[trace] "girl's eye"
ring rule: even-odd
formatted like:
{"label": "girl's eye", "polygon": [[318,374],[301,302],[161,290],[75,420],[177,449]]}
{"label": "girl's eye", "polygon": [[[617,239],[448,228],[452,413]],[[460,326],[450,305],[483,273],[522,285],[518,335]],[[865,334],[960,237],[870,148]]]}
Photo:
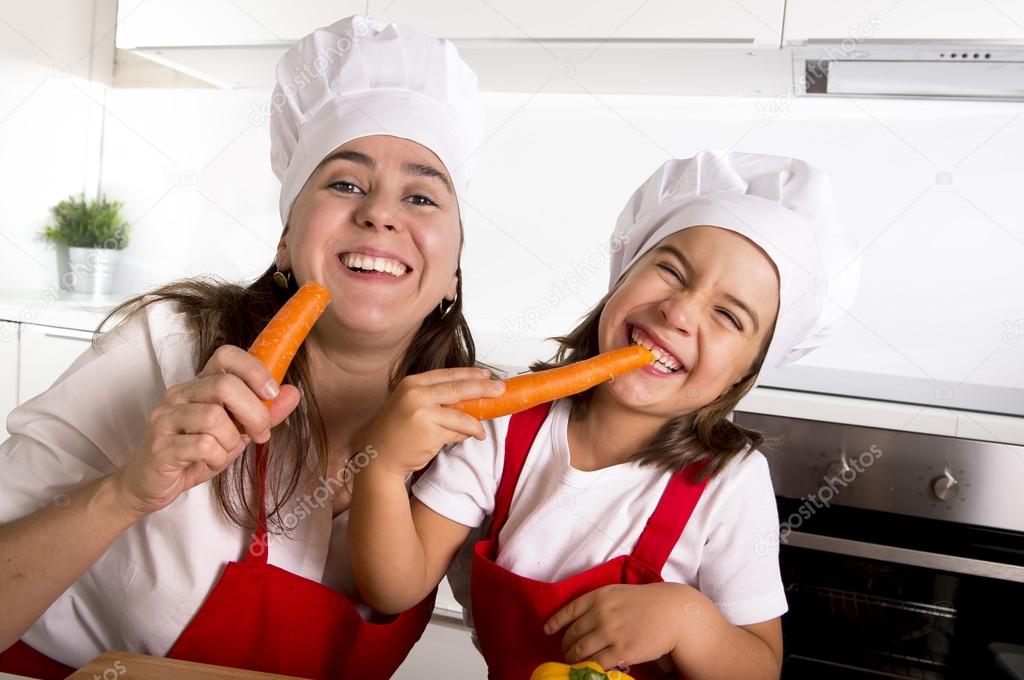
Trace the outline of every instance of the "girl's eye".
{"label": "girl's eye", "polygon": [[742,331],[743,327],[737,318],[731,313],[728,310],[722,309],[717,310],[730,321],[734,325],[736,329]]}
{"label": "girl's eye", "polygon": [[343,193],[352,193],[359,194],[363,193],[361,189],[353,183],[345,181],[336,181],[328,185],[329,187],[334,188]]}
{"label": "girl's eye", "polygon": [[414,195],[410,196],[408,200],[414,204],[420,206],[435,206],[437,205],[434,201],[427,197],[422,195]]}
{"label": "girl's eye", "polygon": [[658,267],[674,276],[681,284],[685,285],[686,282],[681,273],[673,267],[665,263],[658,263]]}

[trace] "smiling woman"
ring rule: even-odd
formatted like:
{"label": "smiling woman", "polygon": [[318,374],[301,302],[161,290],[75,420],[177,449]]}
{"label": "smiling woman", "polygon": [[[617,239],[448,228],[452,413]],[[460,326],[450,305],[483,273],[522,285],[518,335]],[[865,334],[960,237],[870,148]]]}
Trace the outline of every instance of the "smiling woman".
{"label": "smiling woman", "polygon": [[[450,44],[399,25],[380,26],[355,16],[314,32],[289,49],[278,66],[271,129],[271,166],[281,182],[280,213],[284,227],[273,264],[251,284],[195,279],[170,284],[124,304],[125,320],[103,335],[47,392],[11,413],[0,459],[0,651],[0,670],[56,679],[110,648],[305,677],[389,678],[422,632],[432,610],[432,596],[397,616],[381,617],[360,602],[351,574],[346,517],[353,471],[374,456],[355,445],[394,386],[408,374],[474,365],[476,352],[462,311],[460,259],[462,236],[461,207],[482,133],[475,76]],[[302,283],[321,283],[332,298],[279,385],[259,361],[243,350]],[[475,389],[481,394],[489,382],[480,378]]]}

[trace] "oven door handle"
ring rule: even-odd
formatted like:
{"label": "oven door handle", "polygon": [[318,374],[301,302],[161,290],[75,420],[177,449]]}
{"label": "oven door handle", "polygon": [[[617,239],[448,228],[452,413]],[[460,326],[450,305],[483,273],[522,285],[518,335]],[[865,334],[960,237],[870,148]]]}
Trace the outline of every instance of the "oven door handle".
{"label": "oven door handle", "polygon": [[1014,565],[916,550],[880,544],[870,543],[804,532],[793,531],[782,541],[784,545],[869,559],[967,575],[1024,583],[1024,566]]}

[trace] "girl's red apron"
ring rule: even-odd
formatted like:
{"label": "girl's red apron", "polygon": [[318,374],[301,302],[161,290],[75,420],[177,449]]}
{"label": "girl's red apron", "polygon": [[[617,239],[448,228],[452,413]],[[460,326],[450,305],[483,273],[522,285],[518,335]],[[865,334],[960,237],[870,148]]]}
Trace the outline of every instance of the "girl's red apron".
{"label": "girl's red apron", "polygon": [[[249,550],[242,561],[228,563],[216,587],[168,653],[169,658],[310,678],[387,679],[395,672],[424,630],[432,613],[436,591],[415,607],[384,623],[365,622],[353,603],[333,589],[269,564],[263,512]],[[67,677],[74,670],[59,664],[20,641],[0,655],[0,670],[49,680]]]}
{"label": "girl's red apron", "polygon": [[[549,636],[543,632],[544,623],[566,604],[589,592],[611,584],[645,584],[662,582],[660,572],[681,534],[707,483],[697,481],[702,466],[690,465],[672,476],[632,552],[558,582],[548,583],[519,576],[497,565],[498,536],[507,519],[515,489],[531,446],[550,409],[549,403],[515,415],[511,419],[505,445],[504,469],[497,491],[493,516],[488,538],[475,544],[471,575],[472,611],[481,649],[489,668],[491,680],[525,680],[540,663],[564,660],[561,641],[564,630]],[[630,667],[629,673],[639,680],[666,677],[667,673],[653,662]]]}

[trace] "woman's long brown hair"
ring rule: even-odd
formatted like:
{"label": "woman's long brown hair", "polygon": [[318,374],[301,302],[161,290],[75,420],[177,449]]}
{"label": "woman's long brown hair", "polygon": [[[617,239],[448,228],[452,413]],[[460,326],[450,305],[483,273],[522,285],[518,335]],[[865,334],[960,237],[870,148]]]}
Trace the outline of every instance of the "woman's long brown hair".
{"label": "woman's long brown hair", "polygon": [[[679,416],[668,421],[650,441],[645,443],[630,459],[676,471],[690,464],[703,462],[704,467],[700,479],[713,477],[733,458],[745,451],[752,452],[764,443],[763,433],[740,426],[728,419],[741,399],[752,387],[765,357],[774,329],[773,323],[751,368],[745,377],[709,403],[692,413]],[[552,338],[560,344],[552,361],[531,364],[531,371],[543,370],[576,362],[596,356],[599,351],[598,332],[601,315],[609,298],[615,291],[614,287],[568,335]],[[595,389],[571,397],[573,419],[584,418]]]}
{"label": "woman's long brown hair", "polygon": [[[184,313],[195,336],[196,372],[201,371],[219,346],[226,344],[247,348],[283,304],[298,289],[292,282],[287,290],[274,285],[272,277],[277,267],[271,266],[251,284],[241,285],[210,278],[192,278],[174,282],[126,301],[110,312],[100,325],[101,329],[111,319],[125,313],[116,326],[124,324],[151,304],[164,301],[173,302]],[[315,456],[314,471],[321,477],[326,474],[329,450],[324,420],[311,380],[309,356],[303,344],[285,375],[284,382],[294,385],[302,395],[299,406],[276,428],[267,476],[267,531],[280,533],[286,529],[281,511],[295,494],[304,476],[310,472],[309,455]],[[475,345],[463,314],[462,275],[458,269],[457,298],[444,315],[436,308],[425,318],[405,353],[398,361],[389,379],[392,388],[405,376],[439,368],[475,366]],[[212,480],[220,508],[233,523],[250,530],[256,526],[259,508],[254,494],[256,471],[254,447],[250,446],[227,470]]]}

